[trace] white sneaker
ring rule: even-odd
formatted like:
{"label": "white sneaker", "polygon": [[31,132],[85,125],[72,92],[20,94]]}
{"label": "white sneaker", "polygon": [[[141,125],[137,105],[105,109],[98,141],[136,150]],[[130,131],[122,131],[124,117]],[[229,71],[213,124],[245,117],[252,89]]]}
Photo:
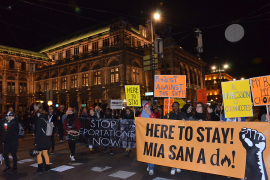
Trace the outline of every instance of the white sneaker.
{"label": "white sneaker", "polygon": [[169,174],[174,175],[175,175],[175,169],[171,169],[171,173]]}
{"label": "white sneaker", "polygon": [[177,168],[176,171],[178,173],[182,172],[180,171],[182,170]]}
{"label": "white sneaker", "polygon": [[75,161],[75,160],[74,156],[71,156],[71,161]]}
{"label": "white sneaker", "polygon": [[149,175],[153,175],[154,173],[153,169],[152,171],[151,169],[149,172]]}
{"label": "white sneaker", "polygon": [[147,171],[149,171],[149,167],[147,165]]}

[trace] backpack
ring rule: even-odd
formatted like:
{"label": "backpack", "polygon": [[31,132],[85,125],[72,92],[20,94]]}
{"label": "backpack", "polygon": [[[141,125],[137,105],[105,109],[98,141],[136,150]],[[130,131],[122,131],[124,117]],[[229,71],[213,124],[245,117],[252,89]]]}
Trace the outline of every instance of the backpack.
{"label": "backpack", "polygon": [[47,122],[44,118],[40,118],[43,119],[46,124],[46,133],[42,127],[42,130],[46,136],[52,136],[54,126],[48,121]]}
{"label": "backpack", "polygon": [[19,138],[24,138],[25,134],[25,131],[21,123],[18,123],[19,127],[18,139]]}

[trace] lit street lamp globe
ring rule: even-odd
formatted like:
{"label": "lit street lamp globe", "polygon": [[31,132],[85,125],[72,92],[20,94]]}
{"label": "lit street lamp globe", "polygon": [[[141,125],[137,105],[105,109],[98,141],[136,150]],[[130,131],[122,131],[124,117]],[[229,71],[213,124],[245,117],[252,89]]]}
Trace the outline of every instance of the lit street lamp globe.
{"label": "lit street lamp globe", "polygon": [[160,19],[160,15],[157,13],[155,13],[154,16],[155,19]]}

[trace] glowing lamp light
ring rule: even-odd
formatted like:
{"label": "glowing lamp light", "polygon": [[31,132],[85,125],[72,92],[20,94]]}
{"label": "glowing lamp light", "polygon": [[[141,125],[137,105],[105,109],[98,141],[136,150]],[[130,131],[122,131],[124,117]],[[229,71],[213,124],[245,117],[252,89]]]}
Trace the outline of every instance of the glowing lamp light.
{"label": "glowing lamp light", "polygon": [[48,103],[48,107],[49,106],[53,105],[53,102],[52,101],[48,101],[47,105]]}
{"label": "glowing lamp light", "polygon": [[241,78],[241,80],[244,80],[244,78]]}
{"label": "glowing lamp light", "polygon": [[224,68],[227,69],[228,67],[227,63],[225,66],[224,64]]}
{"label": "glowing lamp light", "polygon": [[154,17],[156,20],[160,19],[160,16],[157,12],[156,14],[155,12]]}
{"label": "glowing lamp light", "polygon": [[123,102],[127,102],[126,98],[125,100],[124,98]]}
{"label": "glowing lamp light", "polygon": [[234,81],[236,81],[235,77],[233,80]]}
{"label": "glowing lamp light", "polygon": [[213,65],[212,70],[215,70],[217,68],[214,66]]}

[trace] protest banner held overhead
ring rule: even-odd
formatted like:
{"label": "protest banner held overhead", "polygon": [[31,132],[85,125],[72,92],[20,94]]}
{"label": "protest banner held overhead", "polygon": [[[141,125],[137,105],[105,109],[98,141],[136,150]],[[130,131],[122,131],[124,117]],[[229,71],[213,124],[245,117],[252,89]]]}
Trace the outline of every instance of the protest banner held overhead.
{"label": "protest banner held overhead", "polygon": [[202,102],[203,104],[207,104],[207,97],[206,88],[202,88],[204,89],[198,89],[197,92],[197,102]]}
{"label": "protest banner held overhead", "polygon": [[251,100],[251,95],[249,83],[249,80],[238,80],[240,81],[236,81],[222,82],[222,93],[223,97],[224,107],[225,118],[248,117],[249,117],[253,116],[253,112]]}
{"label": "protest banner held overhead", "polygon": [[254,105],[257,106],[266,105],[270,105],[270,76],[264,76],[260,77],[250,78],[250,83],[252,91]]}
{"label": "protest banner held overhead", "polygon": [[[171,112],[173,110],[172,105],[174,103],[174,99],[172,98],[170,98],[170,102],[169,103],[169,99],[164,99],[164,107],[163,111],[164,113],[164,117],[167,113]],[[168,105],[169,107],[169,112],[168,111]]]}
{"label": "protest banner held overhead", "polygon": [[246,177],[247,179],[258,180],[269,179],[266,174],[270,174],[270,164],[267,163],[270,156],[270,143],[266,143],[268,137],[270,137],[270,123],[253,123],[243,122],[239,123],[231,122],[216,122],[206,121],[202,122],[194,121],[178,121],[165,119],[143,118],[136,118],[136,140],[137,160],[142,162],[171,167],[209,173],[231,177],[242,178]]}
{"label": "protest banner held overhead", "polygon": [[135,148],[136,146],[136,141],[134,120],[126,119],[118,120],[120,119],[95,119],[80,117],[81,124],[82,126],[79,132],[80,133],[80,137],[79,138],[78,143],[86,145],[107,146],[107,147],[130,148]]}
{"label": "protest banner held overhead", "polygon": [[140,88],[140,86],[138,85],[125,85],[125,91],[127,103],[127,106],[134,106],[136,107],[141,106]]}
{"label": "protest banner held overhead", "polygon": [[154,87],[154,96],[157,97],[168,97],[177,98],[175,97],[181,98],[185,98],[186,96],[186,76],[184,75],[155,75]]}
{"label": "protest banner held overhead", "polygon": [[113,109],[122,109],[123,107],[123,100],[111,100],[110,103],[110,108]]}

